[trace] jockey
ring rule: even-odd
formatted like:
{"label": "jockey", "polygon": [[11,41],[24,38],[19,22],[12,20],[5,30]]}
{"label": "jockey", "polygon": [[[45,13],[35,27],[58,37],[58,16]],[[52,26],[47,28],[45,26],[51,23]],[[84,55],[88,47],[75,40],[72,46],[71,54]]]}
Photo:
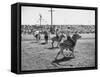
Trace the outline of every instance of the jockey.
{"label": "jockey", "polygon": [[59,34],[58,36],[59,32],[59,29],[56,29],[56,37],[59,38]]}
{"label": "jockey", "polygon": [[37,37],[39,33],[38,29],[36,32],[35,30],[35,37]]}
{"label": "jockey", "polygon": [[66,36],[67,34],[67,40],[70,40],[71,38],[69,32],[68,30]]}
{"label": "jockey", "polygon": [[45,30],[44,33],[44,38],[46,43],[48,43],[48,31]]}

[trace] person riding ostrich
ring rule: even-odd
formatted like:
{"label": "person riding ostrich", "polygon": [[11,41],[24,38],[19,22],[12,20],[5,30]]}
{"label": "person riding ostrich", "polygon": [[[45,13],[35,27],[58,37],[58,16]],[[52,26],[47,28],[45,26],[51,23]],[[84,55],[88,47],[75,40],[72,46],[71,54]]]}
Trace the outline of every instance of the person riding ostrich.
{"label": "person riding ostrich", "polygon": [[45,43],[48,43],[48,31],[46,30],[45,29],[44,34]]}
{"label": "person riding ostrich", "polygon": [[58,52],[55,58],[56,61],[57,59],[57,58],[61,53],[65,58],[66,56],[65,57],[63,50],[64,52],[64,49],[68,50],[69,49],[72,53],[74,57],[74,49],[76,45],[78,39],[82,37],[77,33],[77,30],[73,35],[71,38],[68,34],[66,41],[65,39],[62,44],[61,42],[59,45],[59,47],[60,51]]}
{"label": "person riding ostrich", "polygon": [[59,43],[57,44],[57,48],[64,37],[65,38],[64,34],[58,31],[60,30],[58,28],[56,31],[56,36],[52,38],[51,39],[52,43],[51,41],[52,47],[53,49],[54,47],[53,43],[54,45],[54,41],[55,42]]}
{"label": "person riding ostrich", "polygon": [[56,29],[55,34],[56,32],[56,38],[59,38],[59,34],[58,36],[59,32],[59,29]]}
{"label": "person riding ostrich", "polygon": [[34,35],[36,39],[37,42],[39,42],[40,38],[40,31],[38,30],[37,29],[34,33]]}

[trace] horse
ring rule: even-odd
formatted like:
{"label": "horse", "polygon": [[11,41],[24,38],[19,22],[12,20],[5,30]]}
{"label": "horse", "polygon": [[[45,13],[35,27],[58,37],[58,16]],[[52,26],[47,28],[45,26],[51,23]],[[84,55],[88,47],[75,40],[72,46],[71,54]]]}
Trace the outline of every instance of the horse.
{"label": "horse", "polygon": [[64,52],[64,49],[68,50],[68,49],[73,52],[71,53],[73,54],[75,46],[76,46],[76,43],[79,38],[80,38],[82,37],[78,34],[74,34],[71,38],[70,36],[70,39],[64,40],[63,43],[60,43],[59,46],[60,51],[58,52],[55,58],[55,61],[60,54],[62,54],[65,58],[66,56],[65,57],[63,50]]}
{"label": "horse", "polygon": [[54,48],[54,45],[53,45],[55,41],[58,42],[57,46],[57,48],[59,44],[64,37],[65,39],[65,36],[63,34],[57,37],[54,37],[51,39],[52,41],[51,45],[52,43],[52,48]]}

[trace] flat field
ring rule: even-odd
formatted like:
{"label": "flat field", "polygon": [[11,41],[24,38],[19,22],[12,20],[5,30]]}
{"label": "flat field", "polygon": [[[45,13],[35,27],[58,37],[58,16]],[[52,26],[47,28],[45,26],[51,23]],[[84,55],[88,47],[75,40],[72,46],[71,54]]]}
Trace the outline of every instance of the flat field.
{"label": "flat field", "polygon": [[[36,43],[36,41],[34,37],[32,36],[24,35],[23,37],[22,35],[21,48],[22,52],[21,53],[21,68],[23,71],[26,70],[36,70],[51,69],[69,68],[85,67],[90,67],[95,66],[95,39],[93,38],[79,39],[76,44],[76,46],[74,52],[75,58],[68,60],[60,62],[60,63],[61,64],[56,66],[52,64],[52,62],[59,51],[59,48],[50,49],[51,47],[51,41],[50,39],[48,44],[43,44],[44,42],[43,38],[39,43]],[[56,46],[56,42],[54,45]],[[67,51],[66,51],[64,52],[69,52]],[[60,56],[58,57],[63,57],[61,56]],[[28,39],[29,38],[31,39]]]}

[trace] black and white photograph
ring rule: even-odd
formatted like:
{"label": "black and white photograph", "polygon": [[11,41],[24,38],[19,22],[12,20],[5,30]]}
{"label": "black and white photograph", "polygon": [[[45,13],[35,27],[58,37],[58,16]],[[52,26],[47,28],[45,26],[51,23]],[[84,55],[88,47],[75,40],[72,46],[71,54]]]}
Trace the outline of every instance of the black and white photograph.
{"label": "black and white photograph", "polygon": [[96,66],[95,57],[96,56],[95,53],[96,52],[95,45],[95,14],[95,10],[76,9],[64,8],[45,7],[27,6],[21,6],[21,71],[39,70],[58,69],[66,69],[66,70],[70,68],[79,68],[90,67],[94,67]]}

